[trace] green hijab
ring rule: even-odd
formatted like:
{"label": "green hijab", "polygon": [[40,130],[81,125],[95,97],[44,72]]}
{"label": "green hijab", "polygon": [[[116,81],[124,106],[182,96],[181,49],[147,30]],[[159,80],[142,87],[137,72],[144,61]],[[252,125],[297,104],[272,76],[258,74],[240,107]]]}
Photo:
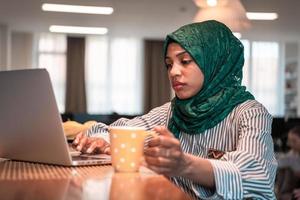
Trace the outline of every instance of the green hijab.
{"label": "green hijab", "polygon": [[204,75],[204,81],[202,89],[195,95],[188,99],[180,99],[176,96],[172,101],[172,116],[167,127],[178,139],[180,131],[190,134],[201,134],[206,130],[212,128],[228,116],[229,113],[239,104],[249,99],[255,99],[249,92],[247,92],[245,86],[241,86],[242,76],[242,70],[244,63],[244,49],[242,44],[232,33],[230,29],[223,24],[213,20],[203,22],[190,24],[180,28],[166,37],[164,49],[164,55],[166,56],[168,45],[173,42],[177,43],[189,53],[201,70]]}

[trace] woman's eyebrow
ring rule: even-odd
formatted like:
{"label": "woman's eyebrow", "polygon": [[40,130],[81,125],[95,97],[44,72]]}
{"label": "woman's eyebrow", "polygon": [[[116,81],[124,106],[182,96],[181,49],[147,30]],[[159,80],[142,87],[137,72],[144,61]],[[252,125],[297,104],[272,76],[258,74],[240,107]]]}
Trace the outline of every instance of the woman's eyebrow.
{"label": "woman's eyebrow", "polygon": [[[188,52],[184,51],[186,50],[183,51],[178,53],[174,56],[178,57]],[[171,59],[167,54],[165,58],[166,59]]]}
{"label": "woman's eyebrow", "polygon": [[183,52],[179,52],[177,55],[176,53],[176,57],[178,57],[188,52],[184,51],[181,51]]}

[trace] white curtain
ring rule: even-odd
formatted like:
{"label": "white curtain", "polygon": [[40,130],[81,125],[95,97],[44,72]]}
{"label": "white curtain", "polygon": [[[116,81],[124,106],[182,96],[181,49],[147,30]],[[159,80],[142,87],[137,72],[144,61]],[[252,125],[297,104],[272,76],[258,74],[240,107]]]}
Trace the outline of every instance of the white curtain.
{"label": "white curtain", "polygon": [[[100,36],[88,36],[86,39],[86,77],[87,107],[88,113],[100,114],[106,114],[114,112],[121,114],[138,114],[142,113],[143,105],[143,95],[142,90],[143,86],[142,53],[142,44],[141,40],[134,38],[111,38]],[[284,74],[280,73],[279,62],[279,44],[275,42],[269,42],[242,40],[245,47],[245,60],[243,84],[253,93],[257,100],[264,104],[271,114],[275,116],[283,116],[283,91],[282,82]],[[41,34],[38,47],[39,68],[45,68],[49,71],[60,112],[64,112],[66,71],[66,36],[57,34]]]}
{"label": "white curtain", "polygon": [[277,82],[278,84],[279,60],[279,44],[274,42],[253,42],[252,47],[252,67],[253,65],[252,72],[253,76],[252,77],[252,89],[258,101],[263,102],[267,109],[274,115],[278,115],[279,110],[278,109],[279,101],[278,103],[279,98],[277,95],[279,90],[284,88],[278,88]]}
{"label": "white curtain", "polygon": [[109,98],[107,98],[108,90],[108,79],[109,81],[108,74],[108,41],[106,37],[94,36],[86,37],[86,69],[85,73],[87,102],[87,109],[88,113],[110,113],[110,107],[108,106],[109,102]]}
{"label": "white curtain", "polygon": [[[108,114],[114,112],[121,114],[140,114],[142,111],[142,79],[141,52],[142,48],[141,44],[141,40],[132,38],[114,38],[110,40],[106,37],[96,36],[88,36],[86,39],[86,82],[87,104],[87,112],[93,114]],[[38,52],[38,62],[40,68],[46,68],[50,75],[59,109],[59,111],[63,113],[65,109],[66,71],[66,36],[58,34],[41,34],[39,39]]]}
{"label": "white curtain", "polygon": [[86,42],[86,79],[88,110],[89,113],[110,113],[115,112],[119,114],[138,114],[142,112],[142,98],[141,55],[141,43],[138,39],[128,38],[112,38],[110,41],[107,37],[93,36],[88,36]]}
{"label": "white curtain", "polygon": [[268,42],[256,41],[250,42],[244,39],[243,43],[245,48],[245,55],[244,78],[243,83],[250,90],[257,100],[263,104],[273,116],[283,116],[282,107],[282,93],[283,87],[280,85],[283,74],[280,73],[279,62],[280,64],[279,48],[279,44],[276,42]]}
{"label": "white curtain", "polygon": [[132,38],[116,38],[111,41],[111,107],[112,111],[122,114],[140,114],[143,108],[142,103],[142,81],[141,58],[141,43],[139,40]]}
{"label": "white curtain", "polygon": [[46,68],[49,73],[55,95],[59,110],[62,114],[65,110],[65,103],[66,81],[66,35],[42,33],[40,36],[38,47],[38,64],[39,68]]}

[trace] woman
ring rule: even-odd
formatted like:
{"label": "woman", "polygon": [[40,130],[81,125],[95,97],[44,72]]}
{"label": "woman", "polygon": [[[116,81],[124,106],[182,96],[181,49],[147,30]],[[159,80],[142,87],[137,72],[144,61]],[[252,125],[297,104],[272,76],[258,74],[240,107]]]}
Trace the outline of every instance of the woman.
{"label": "woman", "polygon": [[[176,96],[171,102],[154,109],[147,114],[130,120],[126,119],[119,119],[111,125],[143,126],[149,129],[153,129],[161,135],[149,141],[149,146],[145,151],[145,159],[148,167],[158,173],[168,176],[172,181],[194,197],[204,199],[239,199],[248,198],[271,199],[275,198],[273,190],[275,174],[277,165],[273,152],[273,144],[271,136],[271,127],[272,117],[262,105],[253,99],[255,98],[241,86],[242,74],[242,69],[244,62],[243,46],[240,42],[225,25],[216,21],[205,21],[184,26],[167,36],[165,43],[165,61],[168,72],[168,76]],[[90,152],[97,150],[104,152],[109,152],[109,142],[107,138],[107,126],[100,123],[88,131],[89,137],[95,133],[100,133],[102,139],[92,139],[81,134],[76,138],[75,142],[80,151],[84,147]]]}

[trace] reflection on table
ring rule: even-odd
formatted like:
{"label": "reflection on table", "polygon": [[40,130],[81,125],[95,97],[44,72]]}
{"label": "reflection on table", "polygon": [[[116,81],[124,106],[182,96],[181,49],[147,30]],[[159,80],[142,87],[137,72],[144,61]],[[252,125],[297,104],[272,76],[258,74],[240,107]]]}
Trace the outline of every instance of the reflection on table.
{"label": "reflection on table", "polygon": [[75,200],[82,199],[89,200],[93,199],[126,200],[141,200],[172,199],[179,200],[190,199],[188,195],[184,193],[177,187],[164,177],[156,174],[145,168],[141,168],[140,173],[114,173],[113,169],[110,165],[98,166],[74,167],[67,167],[12,161],[0,161],[0,199],[14,199],[18,200],[27,199],[34,199],[53,200],[70,199]]}

